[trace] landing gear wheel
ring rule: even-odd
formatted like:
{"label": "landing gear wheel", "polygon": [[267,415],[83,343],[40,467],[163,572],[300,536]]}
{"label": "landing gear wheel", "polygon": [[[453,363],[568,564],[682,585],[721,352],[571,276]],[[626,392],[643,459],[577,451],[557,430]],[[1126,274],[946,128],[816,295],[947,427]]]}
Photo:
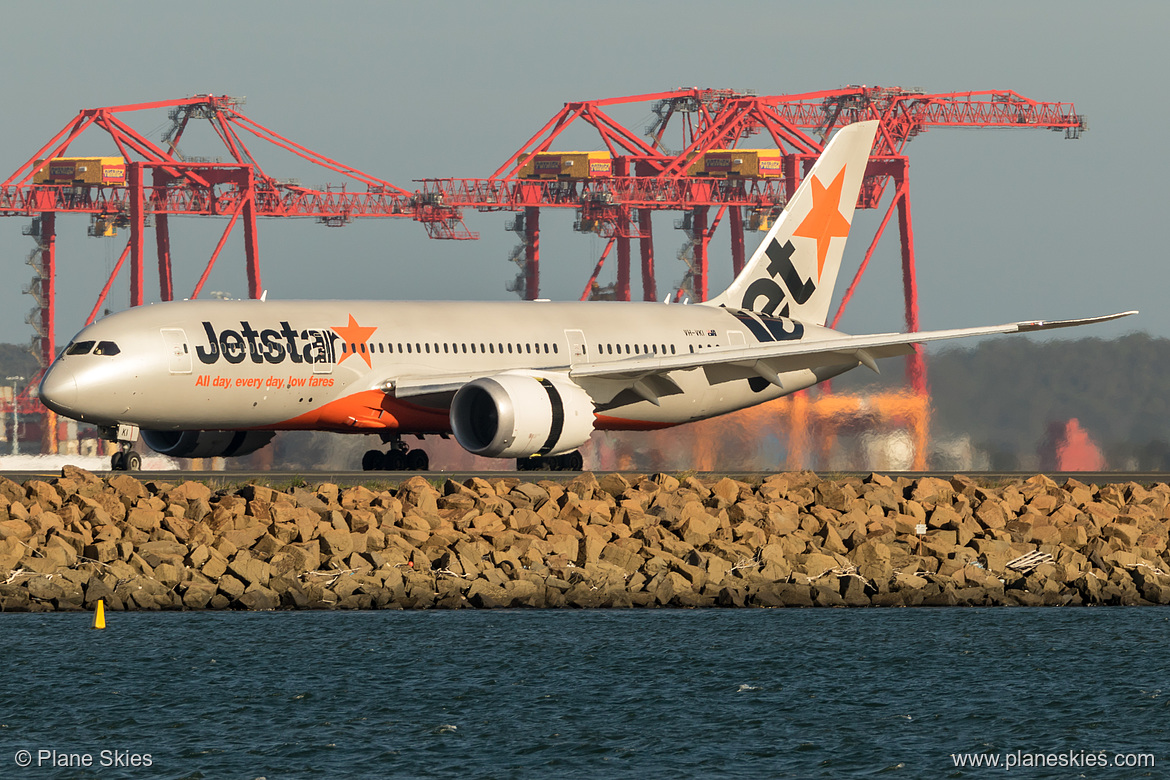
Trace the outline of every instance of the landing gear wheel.
{"label": "landing gear wheel", "polygon": [[369,450],[364,455],[362,459],[362,469],[365,471],[375,471],[386,470],[387,466],[386,462],[387,458],[381,451],[375,450]]}
{"label": "landing gear wheel", "polygon": [[112,471],[122,471],[126,470],[125,461],[125,453],[119,451],[112,454],[111,459],[111,465],[110,467]]}
{"label": "landing gear wheel", "polygon": [[140,454],[132,450],[125,452],[123,459],[123,470],[128,471],[138,471],[141,469],[142,461]]}
{"label": "landing gear wheel", "polygon": [[557,470],[568,471],[581,471],[583,467],[583,457],[579,451],[575,451],[559,456],[558,459]]}
{"label": "landing gear wheel", "polygon": [[583,457],[579,451],[575,451],[557,456],[534,456],[526,458],[518,458],[516,462],[516,468],[518,472],[537,471],[581,471],[583,467]]}
{"label": "landing gear wheel", "polygon": [[402,471],[406,469],[406,454],[400,450],[394,449],[385,453],[384,460],[384,468],[389,471]]}
{"label": "landing gear wheel", "polygon": [[418,449],[412,449],[407,452],[405,456],[405,466],[407,471],[429,471],[429,457],[425,451]]}

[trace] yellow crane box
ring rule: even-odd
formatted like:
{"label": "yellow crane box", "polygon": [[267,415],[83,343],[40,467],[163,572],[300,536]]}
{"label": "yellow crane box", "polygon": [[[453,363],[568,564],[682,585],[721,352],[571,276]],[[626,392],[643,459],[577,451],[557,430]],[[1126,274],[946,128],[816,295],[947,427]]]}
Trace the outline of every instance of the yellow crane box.
{"label": "yellow crane box", "polygon": [[707,151],[695,161],[688,170],[688,174],[694,176],[756,178],[773,178],[782,176],[782,152],[778,149],[722,149]]}
{"label": "yellow crane box", "polygon": [[519,173],[519,177],[525,179],[543,179],[576,180],[612,176],[612,158],[608,152],[596,151],[586,152],[570,151],[568,152],[543,152],[528,156],[523,167]]}
{"label": "yellow crane box", "polygon": [[[126,184],[126,163],[123,157],[61,157],[49,159],[34,175],[33,184],[59,184],[120,186]],[[36,164],[40,167],[44,160],[38,160]]]}

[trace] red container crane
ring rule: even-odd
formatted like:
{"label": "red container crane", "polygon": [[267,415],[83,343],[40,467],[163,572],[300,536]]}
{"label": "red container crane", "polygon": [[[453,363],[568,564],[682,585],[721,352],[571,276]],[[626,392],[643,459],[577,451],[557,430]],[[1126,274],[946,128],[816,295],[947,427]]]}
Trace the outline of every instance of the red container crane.
{"label": "red container crane", "polygon": [[[609,240],[581,297],[598,296],[597,279],[614,247],[617,267],[611,298],[630,300],[631,241],[639,242],[643,300],[658,300],[651,216],[656,211],[679,211],[690,240],[684,283],[673,296],[707,299],[708,243],[725,216],[729,225],[733,272],[744,263],[744,221],[763,227],[783,208],[837,126],[874,118],[882,122],[857,206],[877,209],[890,183],[894,194],[832,324],[836,325],[892,216],[898,214],[907,330],[919,329],[906,144],[916,135],[935,127],[1030,128],[1060,131],[1076,139],[1087,125],[1071,103],[1039,103],[1009,91],[926,94],[917,89],[852,86],[823,92],[768,96],[735,90],[687,88],[658,93],[568,103],[486,179],[422,179],[412,192],[308,149],[241,114],[242,99],[213,95],[83,110],[0,185],[0,216],[33,217],[25,232],[37,241],[31,260],[36,276],[27,291],[35,298],[33,351],[43,370],[54,357],[56,214],[85,213],[92,217],[91,233],[108,236],[111,226],[129,227],[129,238],[86,323],[97,316],[127,257],[130,261],[130,306],[143,304],[147,221],[153,220],[161,300],[174,299],[168,218],[171,214],[231,217],[190,298],[198,296],[236,223],[242,221],[249,297],[262,293],[256,225],[257,217],[313,217],[335,227],[362,218],[409,218],[422,223],[432,238],[476,239],[463,222],[463,209],[517,212],[513,227],[523,235],[523,272],[516,289],[529,300],[539,296],[540,209],[575,208],[578,230],[597,232]],[[316,190],[270,176],[256,161],[248,144],[270,144],[339,176],[345,183]],[[124,180],[117,180],[116,165],[99,176],[66,171],[65,157],[74,141],[91,126],[107,133],[125,165]],[[192,119],[207,119],[226,151],[228,163],[184,157],[177,149]],[[171,127],[157,145],[124,122],[124,114],[151,109],[170,109]],[[567,128],[581,121],[596,129],[606,153],[554,151],[554,145]],[[656,119],[643,135],[619,123],[605,109],[645,102]],[[31,394],[35,377],[15,403],[16,412],[45,414],[43,451],[56,452],[55,421]],[[920,355],[908,357],[909,382],[916,394],[926,394],[926,373]],[[682,148],[667,149],[668,131],[681,130]]]}

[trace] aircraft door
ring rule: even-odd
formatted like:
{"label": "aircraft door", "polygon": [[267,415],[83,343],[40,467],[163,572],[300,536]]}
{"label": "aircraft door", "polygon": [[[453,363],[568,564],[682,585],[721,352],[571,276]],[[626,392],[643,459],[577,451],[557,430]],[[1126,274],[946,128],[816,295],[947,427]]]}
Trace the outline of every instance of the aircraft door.
{"label": "aircraft door", "polygon": [[160,329],[167,357],[170,374],[192,374],[192,359],[184,329],[174,328]]}
{"label": "aircraft door", "polygon": [[729,331],[729,345],[733,347],[741,347],[746,346],[745,337],[743,331]]}
{"label": "aircraft door", "polygon": [[574,365],[580,362],[584,362],[588,360],[586,341],[582,330],[565,330],[565,334],[569,347],[569,353],[570,365]]}
{"label": "aircraft door", "polygon": [[311,330],[308,331],[311,342],[312,365],[314,374],[331,374],[334,366],[333,345],[329,339],[327,331]]}

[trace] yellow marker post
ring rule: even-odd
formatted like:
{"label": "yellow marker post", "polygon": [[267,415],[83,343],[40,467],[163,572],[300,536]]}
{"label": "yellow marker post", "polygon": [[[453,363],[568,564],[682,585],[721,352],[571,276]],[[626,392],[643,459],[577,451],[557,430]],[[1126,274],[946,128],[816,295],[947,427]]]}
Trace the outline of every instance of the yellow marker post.
{"label": "yellow marker post", "polygon": [[105,629],[104,605],[103,600],[99,598],[97,605],[92,628],[95,629]]}

